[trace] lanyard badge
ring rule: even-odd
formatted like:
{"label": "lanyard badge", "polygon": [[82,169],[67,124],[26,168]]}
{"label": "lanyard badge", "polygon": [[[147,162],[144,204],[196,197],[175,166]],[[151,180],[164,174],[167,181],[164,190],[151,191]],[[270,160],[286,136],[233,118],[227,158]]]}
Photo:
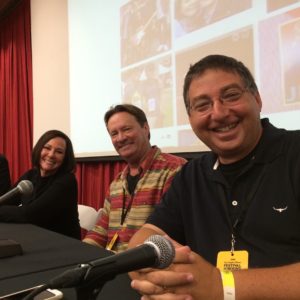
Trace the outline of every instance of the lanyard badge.
{"label": "lanyard badge", "polygon": [[234,248],[235,242],[235,238],[233,234],[232,233],[231,246],[231,250],[229,251],[222,251],[218,252],[217,259],[217,268],[218,268],[223,271],[231,271],[243,269],[248,269],[249,255],[248,251],[244,250],[235,251]]}

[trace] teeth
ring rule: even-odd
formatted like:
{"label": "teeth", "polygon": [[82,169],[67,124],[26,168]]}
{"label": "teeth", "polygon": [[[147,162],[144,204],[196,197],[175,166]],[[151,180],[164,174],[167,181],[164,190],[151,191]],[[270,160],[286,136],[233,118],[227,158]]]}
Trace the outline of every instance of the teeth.
{"label": "teeth", "polygon": [[225,127],[219,128],[217,128],[216,131],[220,132],[224,132],[228,131],[236,126],[236,124],[232,124]]}

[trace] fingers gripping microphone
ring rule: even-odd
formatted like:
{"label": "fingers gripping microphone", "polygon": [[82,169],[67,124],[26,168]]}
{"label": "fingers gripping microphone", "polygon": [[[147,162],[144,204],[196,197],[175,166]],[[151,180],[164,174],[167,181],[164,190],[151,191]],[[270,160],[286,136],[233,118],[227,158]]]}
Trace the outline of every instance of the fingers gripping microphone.
{"label": "fingers gripping microphone", "polygon": [[168,267],[172,262],[175,256],[175,250],[173,245],[170,241],[159,235],[152,235],[141,245],[136,247],[114,255],[93,261],[87,264],[83,264],[76,268],[66,271],[52,280],[46,285],[51,288],[63,288],[74,287],[92,281],[100,280],[105,281],[113,279],[118,274],[125,273],[136,270],[149,267],[162,269]]}
{"label": "fingers gripping microphone", "polygon": [[6,202],[8,200],[19,194],[24,195],[31,195],[31,194],[33,190],[33,185],[31,181],[27,180],[21,180],[16,187],[12,189],[2,196],[0,198],[0,204],[2,204]]}

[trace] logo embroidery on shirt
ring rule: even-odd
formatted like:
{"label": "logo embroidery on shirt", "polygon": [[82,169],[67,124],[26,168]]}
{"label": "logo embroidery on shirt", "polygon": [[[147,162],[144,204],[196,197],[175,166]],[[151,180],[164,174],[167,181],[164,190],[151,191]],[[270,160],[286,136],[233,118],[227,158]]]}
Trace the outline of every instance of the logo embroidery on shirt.
{"label": "logo embroidery on shirt", "polygon": [[288,206],[287,206],[283,208],[277,208],[273,207],[273,210],[278,211],[280,213],[281,213],[286,210],[287,210]]}

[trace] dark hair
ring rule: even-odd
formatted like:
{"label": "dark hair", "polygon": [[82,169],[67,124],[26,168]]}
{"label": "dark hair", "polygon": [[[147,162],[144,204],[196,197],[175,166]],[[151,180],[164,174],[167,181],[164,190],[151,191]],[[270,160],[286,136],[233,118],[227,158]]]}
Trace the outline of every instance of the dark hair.
{"label": "dark hair", "polygon": [[257,86],[255,82],[254,78],[249,70],[242,62],[237,60],[234,58],[222,55],[208,55],[196,63],[191,65],[186,75],[184,80],[183,95],[185,106],[189,115],[189,101],[188,94],[191,83],[194,79],[201,76],[206,70],[211,69],[219,69],[224,71],[238,74],[243,81],[246,87],[254,93],[258,92]]}
{"label": "dark hair", "polygon": [[32,163],[34,167],[39,168],[40,166],[40,158],[41,152],[45,144],[50,140],[54,138],[59,137],[65,140],[66,144],[66,148],[64,160],[62,164],[59,169],[59,172],[74,172],[76,167],[76,163],[74,154],[73,149],[72,143],[69,137],[64,133],[58,130],[50,130],[46,132],[39,138],[32,151]]}
{"label": "dark hair", "polygon": [[[143,110],[142,110],[138,107],[131,104],[118,104],[120,105],[111,106],[109,110],[105,113],[104,119],[106,126],[107,127],[109,119],[115,114],[121,112],[126,112],[130,114],[135,117],[135,118],[142,128],[146,122],[148,125],[148,122],[145,114]],[[149,140],[150,138],[150,132],[149,134]]]}

